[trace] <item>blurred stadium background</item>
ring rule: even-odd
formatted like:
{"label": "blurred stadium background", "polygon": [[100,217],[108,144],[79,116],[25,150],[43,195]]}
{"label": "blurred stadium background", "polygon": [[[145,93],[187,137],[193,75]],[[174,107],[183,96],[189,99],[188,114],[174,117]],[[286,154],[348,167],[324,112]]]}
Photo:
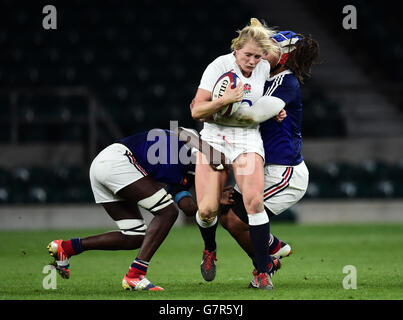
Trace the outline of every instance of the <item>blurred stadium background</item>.
{"label": "blurred stadium background", "polygon": [[[303,223],[346,222],[403,222],[403,104],[401,75],[403,71],[403,43],[402,20],[386,2],[336,0],[328,2],[287,0],[277,1],[242,0],[205,2],[198,0],[149,1],[145,0],[127,1],[22,1],[0,0],[0,229],[43,229],[111,226],[111,221],[93,201],[87,170],[93,157],[107,145],[124,136],[156,127],[169,128],[169,120],[176,120],[183,126],[200,128],[200,124],[192,120],[188,106],[195,93],[203,70],[217,56],[229,52],[230,42],[251,17],[263,18],[269,25],[311,35],[321,44],[321,65],[313,68],[313,75],[302,88],[304,107],[303,133],[304,139],[303,155],[310,170],[310,184],[305,198],[295,207],[278,218]],[[42,7],[51,3],[57,8],[57,30],[45,30],[42,26]],[[345,16],[342,12],[344,5],[354,5],[357,10],[357,30],[345,30],[341,22]]]}

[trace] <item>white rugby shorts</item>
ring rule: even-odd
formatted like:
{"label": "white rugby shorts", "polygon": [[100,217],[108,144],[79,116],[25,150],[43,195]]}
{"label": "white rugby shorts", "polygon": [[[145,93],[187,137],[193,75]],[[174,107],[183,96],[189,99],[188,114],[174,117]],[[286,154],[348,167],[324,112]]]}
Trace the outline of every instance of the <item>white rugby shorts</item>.
{"label": "white rugby shorts", "polygon": [[[309,172],[304,162],[304,161],[296,166],[273,165],[269,164],[265,165],[264,172],[264,204],[273,214],[278,215],[294,205],[304,196],[308,186],[309,176]],[[239,188],[235,184],[235,189],[240,192]]]}
{"label": "white rugby shorts", "polygon": [[130,150],[124,145],[120,143],[114,143],[102,150],[95,158],[92,162],[89,173],[90,177],[91,186],[96,203],[103,203],[121,201],[124,200],[116,194],[117,192],[128,185],[146,176],[147,174],[145,170],[139,165]]}
{"label": "white rugby shorts", "polygon": [[223,130],[216,130],[209,128],[205,128],[200,132],[201,138],[218,151],[222,152],[231,163],[240,155],[246,153],[258,153],[264,160],[265,154],[262,139],[258,128],[250,128],[228,127],[222,126]]}

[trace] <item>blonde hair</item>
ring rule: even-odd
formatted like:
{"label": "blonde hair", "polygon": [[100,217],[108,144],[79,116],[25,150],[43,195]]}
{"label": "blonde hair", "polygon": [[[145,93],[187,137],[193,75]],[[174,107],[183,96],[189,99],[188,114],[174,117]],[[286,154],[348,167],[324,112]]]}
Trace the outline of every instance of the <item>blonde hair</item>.
{"label": "blonde hair", "polygon": [[270,39],[276,32],[274,29],[267,27],[265,23],[260,22],[257,18],[250,18],[250,24],[242,29],[237,31],[238,37],[233,39],[231,43],[231,50],[237,50],[242,49],[245,45],[247,43],[251,41],[255,42],[263,51],[263,54],[275,55],[279,53],[279,48],[277,44]]}

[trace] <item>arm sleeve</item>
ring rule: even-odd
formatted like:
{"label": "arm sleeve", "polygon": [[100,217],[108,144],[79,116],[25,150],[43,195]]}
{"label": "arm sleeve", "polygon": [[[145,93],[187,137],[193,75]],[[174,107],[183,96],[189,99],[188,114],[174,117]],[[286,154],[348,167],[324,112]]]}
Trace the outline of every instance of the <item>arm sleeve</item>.
{"label": "arm sleeve", "polygon": [[203,74],[199,85],[199,88],[212,92],[215,84],[220,76],[224,73],[225,73],[225,71],[223,67],[220,63],[219,58],[218,58],[208,65]]}
{"label": "arm sleeve", "polygon": [[279,113],[285,106],[285,104],[283,100],[277,97],[269,96],[262,96],[249,108],[238,109],[229,119],[231,120],[235,119],[237,122],[242,123],[246,125],[257,124],[265,121],[273,117]]}

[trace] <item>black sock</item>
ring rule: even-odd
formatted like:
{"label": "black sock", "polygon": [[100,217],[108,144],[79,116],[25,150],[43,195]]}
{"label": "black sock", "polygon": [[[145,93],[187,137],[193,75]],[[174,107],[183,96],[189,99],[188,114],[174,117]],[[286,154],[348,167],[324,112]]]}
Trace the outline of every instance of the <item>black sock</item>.
{"label": "black sock", "polygon": [[271,260],[269,253],[269,242],[268,240],[270,236],[270,223],[269,222],[259,225],[249,225],[250,233],[250,238],[254,251],[254,264],[259,274],[260,273],[265,273],[269,271],[268,266]]}
{"label": "black sock", "polygon": [[216,231],[218,223],[215,223],[213,226],[205,228],[198,226],[205,244],[205,250],[207,250],[211,252],[215,250],[216,250]]}

